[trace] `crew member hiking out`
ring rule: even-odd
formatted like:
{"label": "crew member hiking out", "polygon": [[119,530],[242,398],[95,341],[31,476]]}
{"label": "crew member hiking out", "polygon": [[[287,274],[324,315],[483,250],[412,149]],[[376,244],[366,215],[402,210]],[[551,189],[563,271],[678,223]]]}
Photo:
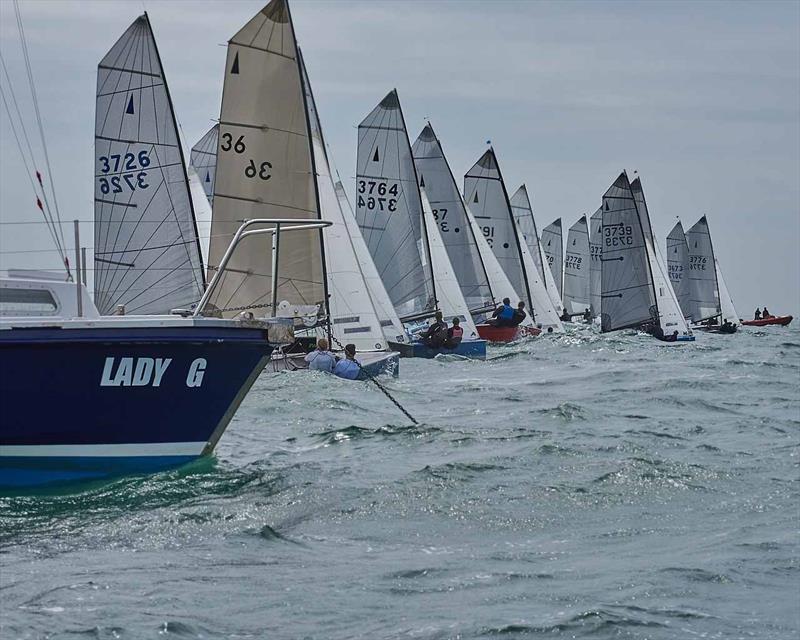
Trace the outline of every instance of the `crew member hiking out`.
{"label": "crew member hiking out", "polygon": [[329,345],[327,339],[322,338],[317,341],[317,349],[309,353],[305,356],[305,360],[308,364],[309,370],[323,371],[328,373],[332,373],[336,364],[336,358],[329,350]]}
{"label": "crew member hiking out", "polygon": [[527,315],[524,309],[525,305],[524,301],[520,301],[516,310],[514,310],[510,326],[518,326],[526,319]]}
{"label": "crew member hiking out", "polygon": [[440,348],[447,338],[447,323],[443,321],[442,312],[438,311],[435,314],[435,320],[420,337],[423,343],[430,348]]}
{"label": "crew member hiking out", "polygon": [[493,319],[487,323],[499,327],[503,327],[516,326],[512,324],[514,315],[514,309],[511,307],[509,298],[503,298],[503,304],[494,311],[493,315]]}
{"label": "crew member hiking out", "polygon": [[358,378],[361,370],[361,364],[355,359],[356,351],[356,346],[350,343],[345,346],[344,352],[345,354],[345,359],[340,359],[336,364],[333,371],[334,375],[345,379],[354,380]]}
{"label": "crew member hiking out", "polygon": [[452,319],[452,326],[447,331],[447,337],[444,342],[444,347],[450,349],[456,349],[461,342],[463,337],[463,328],[460,327],[460,320],[457,316]]}

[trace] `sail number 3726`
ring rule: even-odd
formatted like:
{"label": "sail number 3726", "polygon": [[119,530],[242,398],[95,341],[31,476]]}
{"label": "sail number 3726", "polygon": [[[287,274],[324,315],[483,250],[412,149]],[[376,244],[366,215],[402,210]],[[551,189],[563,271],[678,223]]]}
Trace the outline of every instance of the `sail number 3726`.
{"label": "sail number 3726", "polygon": [[[271,172],[273,165],[267,161],[257,162],[251,157],[244,170],[245,177],[252,179],[268,180],[272,177]],[[239,155],[244,154],[247,149],[244,135],[239,136],[235,141],[231,133],[226,132],[221,135],[220,151],[227,153],[232,151]]]}
{"label": "sail number 3726", "polygon": [[97,158],[101,165],[100,170],[102,174],[113,174],[99,177],[99,186],[102,194],[121,193],[126,189],[132,191],[139,189],[146,189],[150,186],[147,180],[147,172],[139,169],[147,168],[151,163],[148,152],[144,150],[137,153],[111,154]]}
{"label": "sail number 3726", "polygon": [[358,188],[357,207],[366,209],[392,212],[396,211],[397,201],[397,196],[399,192],[399,188],[397,183],[390,183],[378,181],[358,180]]}

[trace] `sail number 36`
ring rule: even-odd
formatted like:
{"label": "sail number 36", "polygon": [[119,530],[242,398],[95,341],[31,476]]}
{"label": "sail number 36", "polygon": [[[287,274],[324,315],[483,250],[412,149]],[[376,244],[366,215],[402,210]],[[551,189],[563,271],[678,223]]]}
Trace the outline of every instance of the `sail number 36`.
{"label": "sail number 36", "polygon": [[147,171],[136,171],[147,167],[151,164],[148,152],[144,150],[136,154],[132,153],[120,154],[110,154],[106,156],[101,156],[97,159],[101,163],[100,171],[104,174],[112,173],[117,175],[103,176],[99,178],[100,190],[102,194],[117,193],[122,193],[126,187],[131,191],[138,189],[146,189],[151,185],[146,181]]}
{"label": "sail number 36", "polygon": [[[262,180],[269,180],[271,176],[272,163],[265,161],[258,163],[250,157],[249,162],[244,170],[244,176],[250,179],[258,178]],[[220,150],[226,153],[232,151],[237,154],[242,155],[247,149],[244,135],[239,136],[235,141],[232,134],[226,132],[221,135],[221,141]]]}
{"label": "sail number 36", "polygon": [[374,181],[358,180],[358,190],[357,207],[372,210],[377,209],[381,211],[388,210],[390,213],[396,211],[397,197],[399,190],[397,183],[390,184],[386,182]]}

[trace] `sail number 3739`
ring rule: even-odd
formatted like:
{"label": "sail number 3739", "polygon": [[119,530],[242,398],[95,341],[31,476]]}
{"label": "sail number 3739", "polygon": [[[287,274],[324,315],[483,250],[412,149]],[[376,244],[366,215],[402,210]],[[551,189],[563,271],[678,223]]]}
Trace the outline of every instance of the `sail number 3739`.
{"label": "sail number 3739", "polygon": [[[272,177],[271,172],[273,165],[268,161],[257,162],[251,157],[244,170],[245,177],[252,179],[268,180]],[[239,155],[244,154],[247,149],[244,135],[239,136],[235,141],[231,133],[226,132],[221,135],[220,151],[227,153],[232,151]]]}
{"label": "sail number 3739", "polygon": [[604,243],[606,247],[616,247],[629,246],[634,244],[633,237],[633,231],[632,226],[620,223],[615,225],[603,226]]}
{"label": "sail number 3739", "polygon": [[378,181],[358,180],[358,188],[357,207],[366,209],[392,212],[396,211],[397,201],[397,196],[399,192],[398,184]]}

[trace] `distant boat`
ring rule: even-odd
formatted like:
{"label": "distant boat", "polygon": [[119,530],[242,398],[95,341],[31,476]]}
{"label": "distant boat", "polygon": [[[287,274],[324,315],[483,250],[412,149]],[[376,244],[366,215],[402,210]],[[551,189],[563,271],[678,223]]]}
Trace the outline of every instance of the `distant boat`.
{"label": "distant boat", "polygon": [[695,340],[682,321],[682,315],[669,294],[667,277],[659,267],[651,241],[650,221],[645,207],[641,212],[627,175],[624,171],[603,195],[602,220],[603,251],[602,256],[602,302],[601,331],[606,332],[629,328],[634,328],[646,331],[667,342],[677,342]]}
{"label": "distant boat", "polygon": [[544,284],[540,278],[527,244],[517,223],[494,151],[490,147],[464,176],[465,203],[482,229],[483,234],[502,269],[518,295],[517,299],[525,302],[529,313],[535,323],[550,331],[563,331],[562,326],[550,303]]}
{"label": "distant boat", "polygon": [[166,79],[148,17],[144,14],[135,20],[99,63],[97,77],[95,138],[94,299],[100,313],[106,316],[124,308],[126,314],[142,315],[167,313],[176,308],[190,308],[203,294],[205,284],[199,237],[178,129]]}
{"label": "distant boat", "polygon": [[602,275],[602,206],[592,215],[589,222],[590,230],[589,238],[590,256],[590,302],[591,314],[593,318],[599,318],[601,314],[602,286],[601,273]]}
{"label": "distant boat", "polygon": [[191,165],[197,175],[208,200],[209,204],[213,207],[213,201],[215,185],[217,156],[217,149],[219,145],[219,124],[215,124],[209,130],[191,149],[190,158]]}
{"label": "distant boat", "polygon": [[406,325],[433,317],[437,309],[447,318],[459,316],[464,333],[462,342],[454,349],[428,349],[418,341],[411,344],[391,343],[404,356],[430,357],[441,351],[470,357],[485,358],[485,342],[480,339],[460,287],[457,281],[436,221],[421,187],[416,170],[397,92],[393,90],[359,123],[356,183],[356,220],[380,276],[397,314]]}
{"label": "distant boat", "polygon": [[793,316],[790,315],[786,316],[774,316],[764,319],[764,318],[756,320],[742,320],[740,324],[747,326],[762,326],[775,325],[786,326],[790,324],[793,319]]}
{"label": "distant boat", "polygon": [[583,315],[591,306],[590,257],[589,233],[586,216],[581,216],[570,228],[568,232],[565,261],[564,262],[564,307],[569,315]]}
{"label": "distant boat", "polygon": [[563,301],[563,279],[564,275],[563,264],[563,242],[562,223],[561,218],[558,218],[543,229],[541,239],[541,244],[555,284],[559,299]]}
{"label": "distant boat", "polygon": [[668,235],[666,242],[668,274],[683,314],[685,318],[691,318],[691,286],[689,278],[689,252],[685,234],[681,223],[679,220]]}

